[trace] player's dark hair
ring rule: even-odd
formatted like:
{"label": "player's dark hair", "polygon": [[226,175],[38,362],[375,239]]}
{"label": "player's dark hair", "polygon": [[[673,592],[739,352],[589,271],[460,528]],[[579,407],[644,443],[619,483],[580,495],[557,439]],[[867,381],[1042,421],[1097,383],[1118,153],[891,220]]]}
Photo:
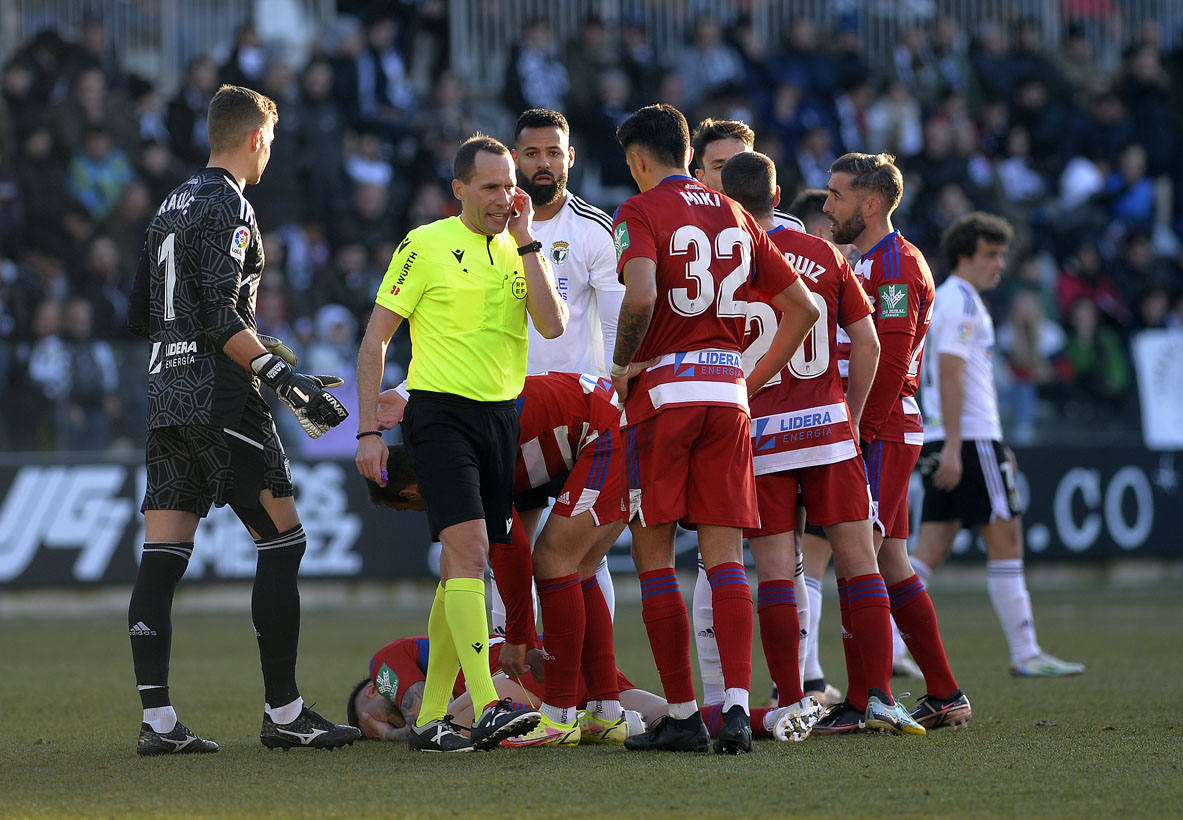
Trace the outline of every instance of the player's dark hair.
{"label": "player's dark hair", "polygon": [[776,171],[774,162],[764,154],[755,151],[738,153],[728,159],[721,169],[721,176],[724,193],[742,205],[752,216],[759,218],[770,216],[773,210],[776,196]]}
{"label": "player's dark hair", "polygon": [[243,143],[254,131],[278,120],[276,103],[272,99],[249,88],[224,84],[216,92],[210,102],[207,114],[208,137],[212,152],[231,151]]}
{"label": "player's dark hair", "polygon": [[502,155],[509,155],[509,149],[498,140],[478,132],[464,142],[457,151],[453,165],[453,177],[465,183],[470,182],[474,173],[477,153],[483,152]]}
{"label": "player's dark hair", "polygon": [[791,214],[795,215],[804,222],[825,216],[823,209],[824,203],[828,196],[828,191],[821,189],[804,189],[793,200],[788,209]]}
{"label": "player's dark hair", "polygon": [[389,444],[386,469],[387,475],[387,485],[383,487],[368,479],[366,480],[371,502],[377,505],[389,506],[393,503],[405,504],[406,500],[398,494],[409,485],[417,482],[405,444]]}
{"label": "player's dark hair", "polygon": [[831,165],[829,170],[831,174],[846,173],[852,176],[851,187],[856,190],[869,191],[880,196],[886,212],[890,213],[898,206],[903,190],[903,179],[901,173],[895,164],[895,156],[886,153],[870,154],[851,152],[838,157]]}
{"label": "player's dark hair", "polygon": [[755,134],[751,127],[739,120],[717,120],[708,118],[700,122],[693,132],[691,139],[691,144],[698,167],[705,169],[702,163],[702,158],[707,146],[719,140],[733,138],[741,140],[749,150],[754,146]]}
{"label": "player's dark hair", "polygon": [[975,211],[958,218],[944,233],[941,239],[941,247],[949,271],[954,271],[962,257],[972,257],[977,251],[979,239],[990,244],[1008,245],[1013,237],[1013,229],[1005,219],[999,216],[979,211]]}
{"label": "player's dark hair", "polygon": [[365,678],[353,687],[347,700],[346,709],[347,720],[348,724],[360,729],[360,723],[355,701],[358,694],[371,682],[369,678]]}
{"label": "player's dark hair", "polygon": [[643,107],[623,122],[617,132],[618,143],[624,148],[635,145],[649,152],[657,161],[670,167],[678,168],[685,167],[689,146],[689,131],[686,119],[678,109],[670,105],[662,103]]}
{"label": "player's dark hair", "polygon": [[570,131],[568,122],[562,113],[550,109],[534,108],[525,111],[519,115],[515,126],[514,137],[515,143],[520,136],[522,131],[528,128],[556,128],[569,137]]}

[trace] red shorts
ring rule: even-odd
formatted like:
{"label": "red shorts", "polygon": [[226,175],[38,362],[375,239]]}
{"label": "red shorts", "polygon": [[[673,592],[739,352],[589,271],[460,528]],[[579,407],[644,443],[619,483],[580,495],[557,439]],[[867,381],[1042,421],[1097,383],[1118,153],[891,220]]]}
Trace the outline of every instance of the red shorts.
{"label": "red shorts", "polygon": [[620,431],[613,428],[582,449],[565,481],[552,509],[552,514],[571,518],[589,510],[597,526],[620,520],[625,516],[626,506],[624,452]]}
{"label": "red shorts", "polygon": [[888,538],[906,539],[909,534],[909,524],[907,500],[910,479],[919,457],[921,445],[875,440],[863,448],[874,513],[874,525]]}
{"label": "red shorts", "polygon": [[654,526],[684,519],[692,524],[751,528],[759,523],[752,458],[749,416],[739,408],[722,406],[673,407],[624,430],[631,515],[639,515],[642,526]]}
{"label": "red shorts", "polygon": [[[797,525],[797,504],[803,501],[808,523],[820,526],[828,526],[845,522],[867,520],[871,515],[871,504],[865,466],[861,457],[857,456],[840,462],[756,476],[757,494],[761,523],[759,528],[745,529],[744,535],[747,539],[794,531]],[[799,487],[801,491],[801,498],[796,494]]]}

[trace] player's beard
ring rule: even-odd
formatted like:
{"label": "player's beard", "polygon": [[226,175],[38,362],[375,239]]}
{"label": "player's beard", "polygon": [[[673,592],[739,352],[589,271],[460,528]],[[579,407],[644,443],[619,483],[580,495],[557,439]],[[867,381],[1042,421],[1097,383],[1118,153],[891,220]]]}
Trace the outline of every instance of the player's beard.
{"label": "player's beard", "polygon": [[841,223],[836,221],[832,222],[832,228],[833,242],[838,245],[853,244],[855,240],[866,228],[866,224],[860,212],[856,211],[849,219]]}
{"label": "player's beard", "polygon": [[521,180],[520,186],[530,197],[535,207],[550,205],[556,201],[563,195],[568,177],[566,166],[556,171],[548,172],[554,182],[549,185],[536,185],[533,180],[538,177],[539,173],[534,174],[534,178],[527,180],[519,174]]}

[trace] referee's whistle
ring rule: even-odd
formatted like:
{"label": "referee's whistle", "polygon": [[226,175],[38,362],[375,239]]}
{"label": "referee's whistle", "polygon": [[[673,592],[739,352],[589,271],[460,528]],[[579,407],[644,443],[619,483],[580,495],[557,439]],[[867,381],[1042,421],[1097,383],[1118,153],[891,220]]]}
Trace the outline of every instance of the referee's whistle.
{"label": "referee's whistle", "polygon": [[388,482],[388,471],[384,470],[382,470],[380,474],[381,478],[383,482]]}

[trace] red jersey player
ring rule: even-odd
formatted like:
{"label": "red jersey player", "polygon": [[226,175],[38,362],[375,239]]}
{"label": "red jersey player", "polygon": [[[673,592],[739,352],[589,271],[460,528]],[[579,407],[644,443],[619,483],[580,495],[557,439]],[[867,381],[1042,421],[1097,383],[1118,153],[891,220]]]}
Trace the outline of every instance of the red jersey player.
{"label": "red jersey player", "polygon": [[[874,375],[878,349],[871,305],[847,262],[834,245],[816,236],[774,227],[772,209],[779,196],[772,160],[755,153],[734,156],[723,168],[724,189],[749,209],[804,278],[822,314],[804,344],[782,372],[752,398],[752,431],[761,526],[746,531],[759,574],[758,602],[763,646],[783,706],[796,701],[810,726],[818,711],[816,700],[803,694],[798,663],[799,626],[794,590],[796,505],[798,487],[810,521],[824,527],[834,547],[837,577],[849,587],[862,591],[843,612],[844,633],[860,639],[847,641],[851,707],[860,711],[866,727],[923,734],[923,730],[890,693],[891,662],[890,609],[885,584],[876,567],[867,479],[854,434]],[[754,301],[749,306],[749,339],[744,360],[754,362],[763,354],[765,327],[776,320],[775,309]],[[837,327],[846,329],[852,344],[849,395],[844,395],[837,357]]]}
{"label": "red jersey player", "polygon": [[[611,616],[594,571],[622,530],[625,518],[624,465],[619,413],[610,381],[568,372],[527,376],[517,403],[520,431],[514,490],[515,494],[562,479],[564,484],[551,515],[534,545],[533,568],[547,640],[546,693],[541,708],[543,717],[535,729],[515,739],[514,745],[572,745],[579,742],[580,726],[575,719],[581,668],[590,688],[589,720],[583,728],[599,736],[600,742],[621,743],[627,734],[616,688]],[[508,669],[520,670],[534,628],[530,591],[530,547],[523,528],[515,522],[513,550],[497,550],[490,556],[507,606],[507,645],[501,650],[501,662]],[[398,508],[422,508],[415,483],[399,447],[390,448],[387,488],[369,484],[376,501]],[[395,391],[385,391],[380,398],[380,425],[396,424],[401,399]]]}
{"label": "red jersey player", "polygon": [[[908,533],[907,488],[923,442],[922,422],[916,399],[924,340],[935,294],[932,275],[920,251],[891,226],[891,214],[901,199],[903,179],[891,155],[848,153],[831,164],[825,211],[831,218],[835,243],[853,243],[863,255],[855,268],[875,308],[875,320],[881,348],[879,365],[861,420],[859,430],[874,506],[879,569],[886,583],[893,617],[907,646],[924,674],[929,705],[968,711],[968,703],[951,673],[940,637],[935,611],[925,588],[909,564],[906,540]],[[849,603],[860,590],[839,586],[839,598]],[[913,712],[932,713],[924,704]]]}
{"label": "red jersey player", "polygon": [[[724,724],[714,747],[718,753],[740,753],[752,748],[747,709],[751,669],[752,603],[742,561],[742,527],[758,525],[751,458],[747,397],[784,366],[819,314],[798,276],[755,221],[730,199],[703,186],[688,175],[689,133],[684,116],[669,105],[643,107],[621,125],[617,136],[641,193],[620,206],[613,225],[619,270],[625,286],[611,373],[624,407],[622,417],[632,512],[633,552],[641,583],[643,615],[667,700],[670,717],[642,735],[625,740],[628,749],[705,751],[710,742],[698,712],[690,671],[689,620],[673,569],[675,528],[679,519],[697,525],[700,551],[710,580],[724,680]],[[748,298],[757,292],[785,313],[764,358],[745,379],[740,358]]]}

